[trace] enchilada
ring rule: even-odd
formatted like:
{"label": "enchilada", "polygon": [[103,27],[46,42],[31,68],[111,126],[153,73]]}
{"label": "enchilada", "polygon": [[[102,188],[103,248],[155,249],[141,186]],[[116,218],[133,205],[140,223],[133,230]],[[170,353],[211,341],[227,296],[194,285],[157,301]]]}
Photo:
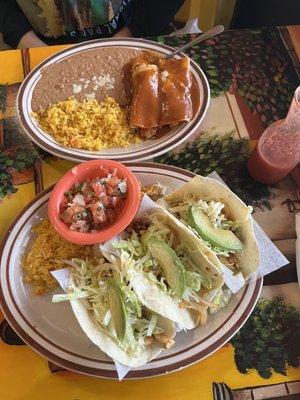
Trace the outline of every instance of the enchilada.
{"label": "enchilada", "polygon": [[170,59],[160,58],[150,53],[145,53],[133,59],[131,64],[132,98],[130,121],[132,127],[139,128],[142,136],[149,138],[155,135],[158,129],[167,126],[173,126],[179,123],[190,121],[193,114],[193,107],[190,90],[192,84],[191,79],[189,59],[185,57],[178,59]]}
{"label": "enchilada", "polygon": [[193,113],[193,109],[190,90],[192,82],[191,83],[190,64],[188,57],[183,57],[179,59],[159,59],[160,79],[161,111],[160,126],[173,125],[191,120]]}

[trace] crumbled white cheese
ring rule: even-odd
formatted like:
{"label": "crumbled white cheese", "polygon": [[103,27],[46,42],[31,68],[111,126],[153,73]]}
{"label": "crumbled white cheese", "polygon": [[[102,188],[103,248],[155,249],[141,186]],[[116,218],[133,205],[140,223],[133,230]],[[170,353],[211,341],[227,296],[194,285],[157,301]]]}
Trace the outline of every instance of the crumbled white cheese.
{"label": "crumbled white cheese", "polygon": [[80,84],[73,84],[72,86],[72,90],[74,94],[80,93],[82,90],[82,85]]}
{"label": "crumbled white cheese", "polygon": [[94,99],[95,97],[95,93],[93,92],[91,93],[84,94],[84,96],[88,99]]}
{"label": "crumbled white cheese", "polygon": [[98,78],[97,83],[99,87],[104,87],[107,89],[113,89],[114,87],[114,85],[115,79],[108,74],[101,74]]}
{"label": "crumbled white cheese", "polygon": [[122,181],[120,182],[119,182],[117,186],[120,192],[120,193],[125,194],[127,191],[127,185],[126,181]]}
{"label": "crumbled white cheese", "polygon": [[[73,93],[75,94],[80,93],[83,89],[87,89],[88,88],[90,83],[91,83],[93,91],[97,91],[100,87],[110,90],[114,88],[115,79],[108,74],[103,73],[99,76],[92,76],[91,80],[84,78],[80,78],[78,82],[82,82],[82,84],[78,84],[76,83],[72,85]],[[88,93],[84,95],[88,98],[93,98],[95,97],[95,93]]]}
{"label": "crumbled white cheese", "polygon": [[76,193],[73,199],[73,204],[79,205],[80,206],[85,207],[85,201],[83,195],[79,193]]}

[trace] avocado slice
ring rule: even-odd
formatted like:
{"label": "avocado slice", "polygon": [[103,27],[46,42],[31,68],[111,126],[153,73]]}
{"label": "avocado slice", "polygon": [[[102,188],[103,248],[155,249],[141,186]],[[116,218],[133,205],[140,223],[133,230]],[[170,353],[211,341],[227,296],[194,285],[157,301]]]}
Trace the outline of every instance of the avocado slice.
{"label": "avocado slice", "polygon": [[192,228],[196,230],[200,237],[208,242],[212,245],[217,247],[223,250],[229,250],[238,252],[243,249],[243,243],[235,236],[233,232],[226,230],[214,227],[208,216],[204,213],[202,209],[196,205],[192,205],[189,209],[187,215],[188,223]]}
{"label": "avocado slice", "polygon": [[186,288],[186,283],[185,270],[180,260],[173,249],[167,245],[164,241],[154,238],[150,238],[147,242],[147,246],[151,254],[156,260],[165,273],[166,279],[171,288],[180,299],[183,295]]}
{"label": "avocado slice", "polygon": [[115,279],[111,278],[108,282],[108,290],[110,307],[112,318],[112,320],[117,337],[120,342],[124,340],[127,324],[127,315],[124,301],[122,295],[121,291],[118,284]]}

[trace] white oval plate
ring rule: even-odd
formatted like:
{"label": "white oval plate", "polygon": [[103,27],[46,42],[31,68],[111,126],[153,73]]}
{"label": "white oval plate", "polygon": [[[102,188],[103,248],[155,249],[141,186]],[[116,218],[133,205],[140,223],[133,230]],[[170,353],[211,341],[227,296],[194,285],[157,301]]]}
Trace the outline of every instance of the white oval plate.
{"label": "white oval plate", "polygon": [[[52,294],[41,296],[34,295],[31,287],[23,283],[20,266],[21,258],[35,236],[31,231],[32,226],[46,216],[51,187],[34,198],[12,224],[2,242],[2,247],[0,251],[0,264],[1,268],[0,283],[0,303],[4,314],[10,324],[22,339],[36,351],[49,360],[65,368],[81,373],[98,377],[113,378],[117,377],[113,361],[91,343],[81,329],[76,320],[68,303],[51,304]],[[164,351],[159,357],[140,368],[133,369],[125,378],[144,378],[163,374],[177,370],[195,363],[207,357],[227,342],[243,325],[251,313],[259,297],[262,286],[263,279],[250,278],[248,285],[242,288],[230,301],[225,308],[214,314],[209,316],[207,324],[186,332],[180,332],[176,337],[176,344],[172,349]],[[168,193],[177,188],[193,177],[193,173],[174,167],[151,163],[134,163],[129,165],[143,185],[159,182],[167,186]],[[57,293],[62,291],[58,289]]]}
{"label": "white oval plate", "polygon": [[145,141],[137,145],[133,145],[127,148],[117,148],[100,151],[90,151],[86,150],[69,148],[60,144],[50,135],[41,129],[32,116],[31,101],[34,89],[37,83],[42,76],[41,69],[52,64],[57,63],[72,55],[93,49],[104,47],[122,47],[133,48],[143,50],[152,50],[166,55],[175,49],[152,41],[140,39],[101,39],[92,41],[88,43],[82,43],[74,46],[69,49],[63,50],[50,57],[41,63],[26,77],[21,86],[18,93],[16,105],[17,113],[20,123],[31,140],[35,142],[41,148],[59,157],[79,162],[95,159],[114,159],[122,162],[139,161],[144,161],[155,157],[165,153],[185,141],[197,130],[205,115],[209,104],[210,94],[208,82],[203,72],[197,64],[191,60],[191,72],[199,88],[200,98],[200,106],[198,110],[191,121],[178,128],[173,129],[160,138],[152,140]]}

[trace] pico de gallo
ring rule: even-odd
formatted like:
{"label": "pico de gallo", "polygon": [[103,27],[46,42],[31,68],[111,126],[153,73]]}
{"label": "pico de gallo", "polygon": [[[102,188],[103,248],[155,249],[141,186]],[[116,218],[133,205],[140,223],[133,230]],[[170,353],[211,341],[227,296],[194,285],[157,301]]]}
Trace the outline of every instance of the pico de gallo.
{"label": "pico de gallo", "polygon": [[108,173],[106,177],[100,178],[100,177],[88,180],[83,183],[77,183],[68,191],[64,193],[64,200],[62,206],[62,211],[60,215],[60,219],[69,226],[70,230],[87,233],[94,233],[112,224],[117,219],[125,203],[127,192],[127,185],[126,178],[122,179],[117,176],[116,169],[112,173]]}

